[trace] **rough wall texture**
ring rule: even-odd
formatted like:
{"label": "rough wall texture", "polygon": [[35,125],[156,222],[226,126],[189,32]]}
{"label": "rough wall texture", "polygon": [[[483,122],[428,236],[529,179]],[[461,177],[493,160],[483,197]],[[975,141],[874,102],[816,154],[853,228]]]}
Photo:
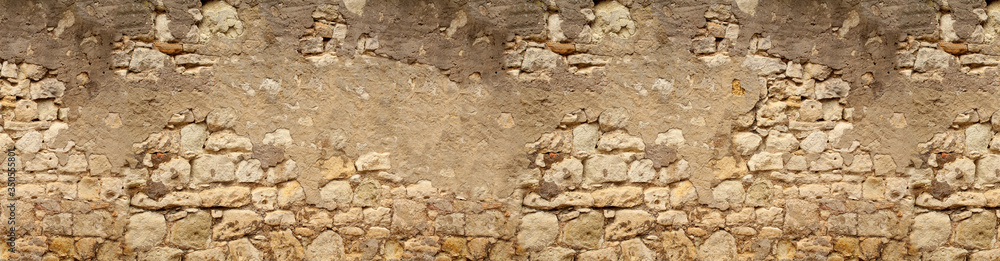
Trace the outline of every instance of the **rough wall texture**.
{"label": "rough wall texture", "polygon": [[155,0],[149,1],[57,0],[0,2],[0,119],[0,148],[14,151],[14,193],[4,194],[3,231],[13,231],[0,254],[6,260],[1000,260],[997,219],[1000,198],[1000,4],[980,1],[807,1],[491,0],[365,1]]}

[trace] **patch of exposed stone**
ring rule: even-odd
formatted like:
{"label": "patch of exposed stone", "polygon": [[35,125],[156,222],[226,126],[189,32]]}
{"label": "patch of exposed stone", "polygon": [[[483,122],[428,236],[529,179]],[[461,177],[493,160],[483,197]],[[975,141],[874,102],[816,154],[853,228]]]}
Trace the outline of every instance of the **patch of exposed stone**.
{"label": "patch of exposed stone", "polygon": [[[171,70],[190,75],[198,75],[208,70],[219,61],[219,57],[197,53],[198,49],[214,38],[236,38],[243,34],[243,23],[238,16],[237,9],[226,1],[216,0],[197,5],[185,11],[193,17],[194,24],[184,25],[185,32],[173,32],[170,28],[179,28],[170,23],[180,23],[169,19],[167,7],[161,3],[153,8],[156,12],[151,22],[154,26],[152,31],[145,35],[127,35],[112,44],[112,69],[119,75],[131,81],[158,79],[160,70]],[[182,10],[168,10],[176,13]]]}

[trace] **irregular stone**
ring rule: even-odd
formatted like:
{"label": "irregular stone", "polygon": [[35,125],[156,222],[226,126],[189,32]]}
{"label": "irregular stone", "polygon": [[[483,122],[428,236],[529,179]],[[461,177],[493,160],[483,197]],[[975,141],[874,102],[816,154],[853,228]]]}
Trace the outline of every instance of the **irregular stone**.
{"label": "irregular stone", "polygon": [[952,60],[956,59],[951,55],[944,51],[934,48],[920,48],[917,52],[916,59],[914,66],[914,72],[926,72],[948,68]]}
{"label": "irregular stone", "polygon": [[129,217],[124,240],[126,248],[138,252],[145,251],[161,243],[166,235],[166,221],[163,215],[153,212],[143,212]]}
{"label": "irregular stone", "polygon": [[241,207],[250,203],[251,192],[249,187],[234,186],[229,187],[220,187],[201,191],[199,195],[202,201],[202,206],[207,207],[227,207],[232,208]]}
{"label": "irregular stone", "polygon": [[729,260],[736,260],[737,252],[735,239],[732,235],[725,231],[720,230],[714,233],[702,244],[698,250],[698,255],[701,260],[712,261],[716,260],[720,261]]}
{"label": "irregular stone", "polygon": [[466,215],[465,231],[467,236],[496,238],[501,236],[500,231],[504,228],[505,224],[504,220],[505,220],[504,214],[495,210],[490,210],[480,213],[474,213]]}
{"label": "irregular stone", "polygon": [[352,201],[353,197],[353,192],[350,183],[347,181],[331,181],[324,186],[320,191],[321,207],[331,210],[335,210],[339,207],[348,207]]}
{"label": "irregular stone", "polygon": [[[694,260],[698,258],[696,249],[693,243],[685,234],[683,230],[677,230],[675,231],[667,231],[663,233],[663,255],[666,260]],[[716,238],[720,240],[725,238]]]}
{"label": "irregular stone", "polygon": [[616,248],[604,248],[599,250],[586,251],[578,255],[576,260],[581,261],[602,261],[609,260],[614,261],[618,260],[618,254]]}
{"label": "irregular stone", "polygon": [[178,247],[188,249],[203,249],[208,246],[211,235],[212,216],[207,212],[203,211],[190,213],[185,217],[173,223],[170,233],[169,242]]}
{"label": "irregular stone", "polygon": [[965,144],[966,148],[965,152],[969,155],[984,154],[989,153],[988,147],[993,135],[991,128],[988,124],[974,124],[966,128],[965,133]]}
{"label": "irregular stone", "polygon": [[627,173],[628,167],[622,157],[617,155],[608,155],[598,154],[591,157],[584,161],[584,173],[585,183],[590,184],[625,181],[627,178]]}
{"label": "irregular stone", "polygon": [[621,246],[622,250],[622,254],[620,257],[620,261],[636,261],[655,260],[656,253],[649,249],[645,244],[642,239],[637,238],[633,238],[633,239],[622,242]]}
{"label": "irregular stone", "polygon": [[259,250],[246,238],[242,238],[238,240],[232,241],[228,244],[229,251],[229,260],[234,261],[260,261],[264,260],[264,254]]}
{"label": "irregular stone", "polygon": [[809,99],[802,101],[801,106],[799,110],[799,116],[798,121],[811,122],[817,121],[823,118],[822,103],[818,101]]}
{"label": "irregular stone", "polygon": [[819,208],[816,203],[795,199],[788,199],[785,203],[786,214],[784,218],[784,231],[790,235],[799,236],[806,236],[819,229]]}
{"label": "irregular stone", "polygon": [[139,260],[142,261],[181,261],[184,253],[184,251],[175,248],[163,247],[156,247],[143,254]]}
{"label": "irregular stone", "polygon": [[969,251],[964,249],[952,247],[940,247],[924,256],[924,260],[940,260],[957,261],[964,260],[968,257]]}
{"label": "irregular stone", "polygon": [[363,155],[355,162],[355,166],[358,171],[370,171],[387,170],[391,168],[389,157],[390,153],[382,153],[370,152]]}
{"label": "irregular stone", "polygon": [[159,70],[164,67],[169,58],[166,54],[160,52],[149,48],[135,48],[132,52],[130,63],[128,68],[130,72],[135,72],[139,73],[155,71]]}
{"label": "irregular stone", "polygon": [[748,160],[747,165],[751,171],[757,171],[780,170],[784,168],[783,160],[781,159],[782,153],[760,152],[755,154]]}
{"label": "irregular stone", "polygon": [[757,71],[758,75],[764,76],[765,75],[778,74],[784,71],[787,65],[778,58],[766,57],[767,56],[750,55],[745,58],[741,66],[748,68],[752,70]]}
{"label": "irregular stone", "polygon": [[110,213],[106,211],[96,210],[89,213],[75,215],[73,221],[68,222],[67,225],[71,223],[72,225],[72,233],[74,236],[101,237],[105,237],[109,236],[109,233],[113,231],[113,219]]}
{"label": "irregular stone", "polygon": [[218,151],[222,150],[235,151],[242,151],[249,152],[253,150],[253,146],[249,138],[240,136],[230,130],[225,130],[212,133],[207,138],[204,145],[204,148],[209,151]]}
{"label": "irregular stone", "polygon": [[637,24],[631,17],[628,7],[614,1],[609,2],[601,2],[595,5],[593,9],[594,17],[595,18],[592,24],[593,35],[592,36],[595,41],[600,39],[607,35],[613,35],[620,38],[628,38],[636,33]]}
{"label": "irregular stone", "polygon": [[289,208],[288,207],[301,204],[305,199],[305,194],[303,189],[300,184],[296,181],[291,181],[282,184],[278,189],[276,202],[279,208],[285,208]]}
{"label": "irregular stone", "polygon": [[244,29],[243,24],[238,15],[236,8],[230,5],[225,1],[212,1],[203,5],[201,11],[203,18],[198,27],[200,31],[200,41],[205,41],[215,36],[231,38],[235,38],[243,33]]}
{"label": "irregular stone", "polygon": [[648,208],[655,210],[667,210],[670,202],[670,189],[666,187],[653,187],[647,188],[644,192],[644,199]]}
{"label": "irregular stone", "polygon": [[730,181],[724,181],[715,187],[712,191],[714,200],[712,204],[713,206],[722,210],[726,210],[730,208],[736,208],[742,205],[745,197],[744,188],[740,181],[728,180]]}
{"label": "irregular stone", "polygon": [[975,181],[976,187],[981,187],[990,184],[995,184],[1000,182],[1000,155],[992,154],[988,154],[977,160],[976,162]]}
{"label": "irregular stone", "polygon": [[190,124],[183,127],[180,132],[181,140],[181,148],[182,152],[191,152],[198,153],[202,152],[208,136],[207,126],[203,124]]}
{"label": "irregular stone", "polygon": [[328,180],[348,178],[356,172],[355,164],[349,160],[346,160],[338,156],[334,156],[325,161],[323,165],[323,177]]}
{"label": "irregular stone", "polygon": [[670,197],[671,203],[671,207],[675,208],[697,204],[697,200],[698,196],[696,189],[690,181],[683,181],[674,186],[671,192]]}
{"label": "irregular stone", "polygon": [[914,217],[911,231],[909,235],[909,240],[910,244],[914,249],[925,250],[932,250],[946,243],[951,233],[951,222],[948,215],[940,212],[928,212]]}
{"label": "irregular stone", "polygon": [[361,183],[355,190],[354,197],[352,202],[354,206],[369,207],[376,206],[381,198],[381,188],[378,182],[374,180],[369,180]]}
{"label": "irregular stone", "polygon": [[581,155],[581,153],[589,155],[595,153],[600,136],[599,126],[594,124],[581,124],[573,129],[573,151],[574,155]]}
{"label": "irregular stone", "polygon": [[610,131],[618,129],[622,129],[626,127],[632,116],[630,111],[625,108],[619,107],[615,107],[606,110],[602,112],[599,116],[598,121],[600,125],[601,130],[606,131]]}
{"label": "irregular stone", "polygon": [[453,214],[442,215],[437,217],[434,222],[434,229],[436,233],[448,235],[456,235],[460,236],[465,234],[465,214],[461,213],[451,213]]}
{"label": "irregular stone", "polygon": [[401,235],[412,236],[427,230],[427,205],[404,199],[398,199],[393,202],[392,230]]}
{"label": "irregular stone", "polygon": [[584,166],[580,160],[572,157],[569,157],[551,165],[551,167],[545,171],[543,178],[545,181],[553,183],[563,190],[568,190],[579,186],[583,180]]}
{"label": "irregular stone", "polygon": [[809,153],[821,153],[826,149],[828,138],[826,133],[820,131],[816,131],[811,133],[799,143],[801,149]]}
{"label": "irregular stone", "polygon": [[773,195],[772,190],[773,186],[769,180],[765,179],[758,179],[746,190],[746,199],[745,201],[746,205],[753,207],[759,207],[766,206],[770,205]]}
{"label": "irregular stone", "polygon": [[858,218],[856,213],[843,213],[845,214],[835,215],[830,217],[827,222],[827,230],[829,234],[843,235],[850,236],[857,235],[858,231]]}
{"label": "irregular stone", "polygon": [[528,251],[540,250],[554,243],[559,233],[559,223],[556,215],[544,212],[536,212],[524,216],[521,221],[519,228],[519,232],[517,236],[518,248]]}
{"label": "irregular stone", "polygon": [[311,260],[325,260],[329,261],[344,260],[345,258],[344,239],[334,231],[328,230],[321,233],[309,244],[306,250],[306,259]]}
{"label": "irregular stone", "polygon": [[845,171],[852,173],[867,173],[872,172],[873,164],[871,156],[867,154],[861,154],[857,155],[854,155],[853,159],[852,164],[844,168]]}
{"label": "irregular stone", "polygon": [[654,226],[655,220],[651,214],[643,210],[636,210],[627,209],[615,211],[614,219],[605,229],[605,235],[608,240],[621,240],[639,235],[646,232]]}
{"label": "irregular stone", "polygon": [[272,187],[262,187],[256,188],[251,192],[251,199],[253,203],[255,208],[267,211],[274,210],[276,205],[277,197],[277,189]]}
{"label": "irregular stone", "polygon": [[545,249],[531,254],[531,261],[541,261],[545,260],[560,261],[573,261],[577,252],[572,249],[560,247],[546,247]]}
{"label": "irregular stone", "polygon": [[938,172],[937,177],[937,181],[944,182],[954,187],[964,187],[973,185],[975,180],[976,166],[974,162],[970,159],[965,157],[961,157],[951,162],[945,163],[943,169]]}
{"label": "irregular stone", "polygon": [[301,243],[290,230],[280,231],[270,232],[269,239],[271,250],[275,260],[303,260],[305,257],[304,249]]}
{"label": "irregular stone", "polygon": [[800,145],[798,141],[793,134],[787,133],[781,133],[773,130],[768,133],[765,143],[765,150],[769,152],[792,152],[798,149]]}
{"label": "irregular stone", "polygon": [[997,218],[993,211],[985,211],[974,214],[968,218],[959,222],[956,227],[954,242],[966,248],[975,249],[990,249],[994,240],[997,235]]}
{"label": "irregular stone", "polygon": [[599,207],[632,207],[643,203],[643,193],[641,188],[637,187],[626,186],[624,187],[618,187],[602,189],[592,193],[594,200],[594,206]]}
{"label": "irregular stone", "polygon": [[[823,99],[827,99],[840,98],[847,97],[851,88],[849,83],[845,81],[840,78],[834,78],[821,82],[816,83],[815,87],[816,99],[822,100]],[[824,118],[828,118],[825,112],[824,114]],[[827,121],[832,120],[830,119],[826,119]]]}
{"label": "irregular stone", "polygon": [[733,143],[735,147],[736,151],[742,155],[749,155],[753,153],[761,143],[762,139],[759,135],[753,133],[747,132],[740,132],[733,135]]}
{"label": "irregular stone", "polygon": [[261,166],[261,162],[256,159],[252,159],[239,162],[236,167],[235,178],[237,182],[246,183],[256,183],[260,181],[264,176],[264,172]]}
{"label": "irregular stone", "polygon": [[561,59],[560,55],[547,49],[539,48],[527,48],[524,53],[524,57],[521,66],[521,70],[525,72],[535,72],[553,69],[557,66],[557,62]]}
{"label": "irregular stone", "polygon": [[218,261],[227,260],[225,251],[222,247],[204,250],[188,252],[184,257],[184,260],[197,261]]}
{"label": "irregular stone", "polygon": [[654,141],[655,144],[678,148],[684,145],[685,141],[682,130],[678,129],[671,129],[666,132],[658,134],[656,139]]}
{"label": "irregular stone", "polygon": [[229,156],[223,155],[201,155],[193,160],[191,165],[192,179],[192,184],[205,184],[215,182],[227,182],[235,180],[235,165],[233,161]]}
{"label": "irregular stone", "polygon": [[223,211],[221,220],[212,228],[212,236],[214,240],[231,240],[239,238],[249,233],[257,230],[262,224],[262,217],[255,212],[250,210],[231,209]]}
{"label": "irregular stone", "polygon": [[561,238],[562,243],[574,248],[585,249],[597,249],[603,236],[604,218],[603,214],[599,211],[591,211],[582,214],[578,217],[570,221],[565,224]]}
{"label": "irregular stone", "polygon": [[895,174],[896,165],[893,159],[890,155],[875,155],[873,165],[876,176],[889,176]]}
{"label": "irregular stone", "polygon": [[662,212],[657,216],[656,221],[658,224],[666,226],[676,226],[687,225],[689,221],[685,212],[681,211],[673,210]]}
{"label": "irregular stone", "polygon": [[640,152],[645,150],[645,144],[641,137],[630,135],[623,130],[617,130],[605,133],[600,138],[597,146],[599,150],[608,152],[613,151],[635,151]]}
{"label": "irregular stone", "polygon": [[661,168],[658,174],[658,178],[654,181],[658,184],[664,185],[673,183],[679,181],[689,179],[693,171],[688,161],[682,159],[678,161],[674,164],[672,164],[667,167]]}
{"label": "irregular stone", "polygon": [[818,172],[834,170],[835,169],[840,169],[843,165],[843,159],[840,153],[836,152],[826,152],[821,154],[820,154],[818,159],[810,163],[809,170]]}

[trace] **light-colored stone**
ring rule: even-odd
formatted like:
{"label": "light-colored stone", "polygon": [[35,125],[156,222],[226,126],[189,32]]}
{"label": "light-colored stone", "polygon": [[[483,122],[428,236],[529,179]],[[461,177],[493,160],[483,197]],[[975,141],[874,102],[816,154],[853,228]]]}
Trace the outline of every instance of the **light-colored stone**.
{"label": "light-colored stone", "polygon": [[643,203],[643,193],[641,188],[637,187],[626,186],[624,187],[617,187],[598,190],[593,192],[592,195],[594,199],[594,205],[597,207],[632,207]]}
{"label": "light-colored stone", "polygon": [[742,155],[749,155],[753,153],[761,143],[762,139],[760,136],[754,133],[746,132],[740,132],[733,135],[733,143],[735,147],[736,151]]}
{"label": "light-colored stone", "polygon": [[657,216],[656,221],[658,224],[666,226],[678,226],[687,225],[689,221],[687,217],[687,213],[682,211],[672,210],[662,212]]}
{"label": "light-colored stone", "polygon": [[556,215],[544,212],[538,212],[526,215],[522,219],[519,228],[519,232],[517,236],[518,248],[527,251],[540,250],[554,243],[559,233],[559,223]]}
{"label": "light-colored stone", "polygon": [[991,128],[988,124],[974,124],[966,128],[965,133],[965,142],[967,155],[973,155],[989,153],[988,148],[993,135]]}
{"label": "light-colored stone", "polygon": [[590,249],[596,249],[603,238],[603,231],[605,219],[603,215],[600,211],[592,211],[583,214],[565,224],[560,241],[568,246],[575,248]]}
{"label": "light-colored stone", "polygon": [[547,49],[539,48],[528,48],[524,53],[524,58],[521,65],[522,72],[536,72],[550,70],[556,67],[558,61],[560,61],[561,56]]}
{"label": "light-colored stone", "polygon": [[344,260],[345,256],[344,241],[340,235],[333,231],[328,230],[323,232],[312,241],[308,246],[305,253],[308,260],[324,260],[329,261]]}
{"label": "light-colored stone", "polygon": [[671,191],[670,197],[671,207],[676,208],[690,205],[697,204],[698,195],[696,190],[693,184],[689,181],[684,181],[675,185]]}
{"label": "light-colored stone", "polygon": [[393,231],[402,235],[415,235],[422,232],[427,229],[427,208],[425,204],[421,204],[414,201],[403,199],[398,199],[393,202],[392,214],[392,229]]}
{"label": "light-colored stone", "polygon": [[712,204],[713,206],[722,210],[726,210],[730,208],[736,208],[742,205],[745,197],[744,187],[740,181],[728,180],[721,183],[714,188],[713,187],[712,193],[714,200]]}
{"label": "light-colored stone", "polygon": [[574,155],[579,155],[583,153],[588,155],[596,153],[596,149],[600,136],[599,126],[595,124],[581,124],[573,129],[573,151]]}
{"label": "light-colored stone", "polygon": [[804,236],[809,235],[819,229],[819,208],[816,203],[794,199],[788,199],[785,203],[786,214],[784,218],[784,231],[789,234],[793,235]]}
{"label": "light-colored stone", "polygon": [[784,164],[782,158],[783,153],[760,152],[755,154],[748,159],[747,165],[750,171],[761,171],[776,170],[780,170],[784,168]]}
{"label": "light-colored stone", "polygon": [[917,52],[913,70],[916,72],[928,72],[948,68],[955,58],[946,52],[935,48],[920,48]]}
{"label": "light-colored stone", "polygon": [[909,235],[910,246],[915,249],[924,250],[932,250],[946,243],[951,233],[951,222],[948,215],[940,212],[928,212],[914,217],[911,231]]}
{"label": "light-colored stone", "polygon": [[246,238],[242,238],[237,240],[233,241],[228,244],[229,254],[229,260],[234,261],[260,261],[264,260],[264,254],[259,250]]}
{"label": "light-colored stone", "polygon": [[321,203],[323,208],[330,210],[334,210],[341,206],[345,207],[349,206],[353,198],[353,191],[349,181],[331,181],[324,186],[320,191]]}
{"label": "light-colored stone", "polygon": [[190,214],[172,224],[170,233],[169,242],[178,247],[188,249],[203,249],[207,247],[210,241],[211,233],[212,217],[208,212],[202,211],[198,211]]}
{"label": "light-colored stone", "polygon": [[216,223],[212,229],[212,238],[215,240],[231,240],[240,238],[249,233],[256,231],[262,224],[263,218],[255,212],[250,210],[233,209],[223,211],[222,216],[218,223]]}
{"label": "light-colored stone", "polygon": [[645,144],[641,137],[630,135],[626,132],[622,130],[617,130],[602,134],[597,145],[599,150],[608,152],[613,151],[628,151],[641,152],[645,150]]}
{"label": "light-colored stone", "polygon": [[605,235],[608,240],[622,240],[627,238],[631,238],[644,233],[651,229],[655,226],[655,218],[649,213],[643,210],[624,209],[622,210],[615,211],[614,219],[605,229]]}
{"label": "light-colored stone", "polygon": [[625,161],[625,159],[617,155],[610,155],[598,154],[591,157],[584,161],[584,180],[585,184],[592,184],[610,182],[618,182],[626,180],[628,167]]}
{"label": "light-colored stone", "polygon": [[986,185],[996,185],[996,183],[1000,182],[1000,155],[992,154],[984,155],[984,156],[976,161],[975,182],[977,187],[982,187]]}
{"label": "light-colored stone", "polygon": [[289,181],[291,182],[286,182],[280,185],[277,191],[277,196],[276,201],[278,208],[287,208],[293,206],[298,205],[303,203],[305,199],[305,194],[303,189],[301,185],[296,181]]}
{"label": "light-colored stone", "polygon": [[358,171],[372,171],[387,170],[391,168],[390,159],[389,160],[390,153],[387,152],[385,153],[370,152],[363,155],[355,162],[355,166]]}
{"label": "light-colored stone", "polygon": [[202,200],[202,206],[207,207],[220,207],[235,208],[250,204],[251,200],[251,191],[249,187],[235,186],[228,187],[220,187],[204,190],[198,193]]}
{"label": "light-colored stone", "polygon": [[236,167],[233,159],[226,155],[201,155],[193,160],[191,166],[192,184],[204,184],[216,182],[227,182],[235,180],[235,171]]}
{"label": "light-colored stone", "polygon": [[964,187],[973,185],[976,173],[976,164],[970,159],[965,157],[961,157],[951,162],[945,163],[943,169],[937,172],[937,181],[944,182],[953,187]]}
{"label": "light-colored stone", "polygon": [[571,157],[552,164],[550,168],[546,170],[543,177],[545,181],[554,183],[561,189],[566,190],[580,186],[583,179],[584,167],[582,162],[578,159]]}
{"label": "light-colored stone", "polygon": [[966,248],[973,249],[991,249],[997,235],[997,217],[994,211],[984,211],[974,214],[968,218],[959,222],[955,228],[954,242]]}
{"label": "light-colored stone", "polygon": [[166,235],[166,221],[163,215],[153,212],[143,212],[129,217],[124,240],[125,246],[129,249],[139,252],[147,250],[160,244]]}
{"label": "light-colored stone", "polygon": [[713,261],[736,260],[737,255],[736,242],[735,238],[732,235],[725,231],[717,231],[710,236],[698,249],[698,255],[700,260]]}

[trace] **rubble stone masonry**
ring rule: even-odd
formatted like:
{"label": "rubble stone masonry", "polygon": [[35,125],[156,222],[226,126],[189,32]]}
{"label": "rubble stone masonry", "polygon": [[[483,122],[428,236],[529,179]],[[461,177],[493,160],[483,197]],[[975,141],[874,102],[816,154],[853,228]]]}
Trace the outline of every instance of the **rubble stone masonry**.
{"label": "rubble stone masonry", "polygon": [[7,191],[1,195],[2,260],[435,260],[972,260],[1000,260],[1000,5],[993,1],[774,1],[524,0],[344,1],[172,0],[124,1],[10,1],[0,4],[0,150],[8,152]]}

